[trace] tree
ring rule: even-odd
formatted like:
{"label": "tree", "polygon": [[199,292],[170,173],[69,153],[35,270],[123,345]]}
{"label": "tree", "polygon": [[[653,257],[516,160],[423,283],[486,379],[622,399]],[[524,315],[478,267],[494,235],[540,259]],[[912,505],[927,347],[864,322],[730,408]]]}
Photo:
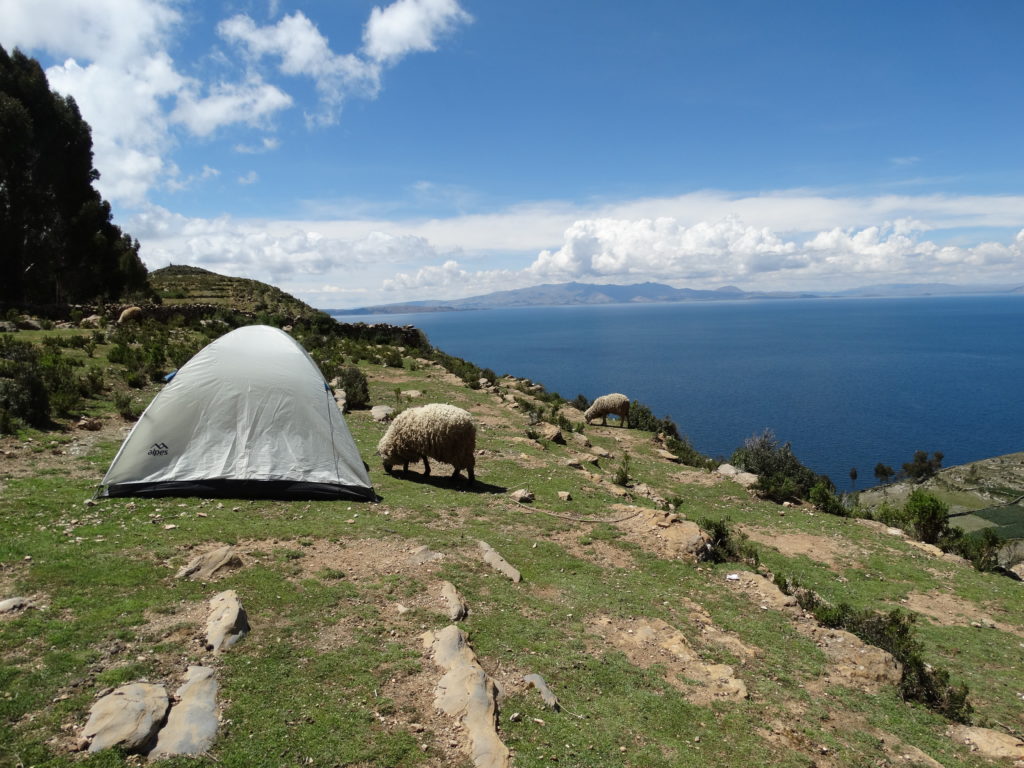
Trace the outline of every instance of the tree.
{"label": "tree", "polygon": [[895,472],[891,466],[884,465],[883,463],[879,462],[874,469],[874,475],[881,484],[886,484],[895,474]]}
{"label": "tree", "polygon": [[139,244],[111,222],[111,207],[92,186],[100,176],[93,166],[91,133],[74,100],[51,91],[40,64],[16,50],[10,55],[0,46],[0,275],[0,300],[15,303],[57,303],[116,298],[133,293],[149,293],[146,270],[138,255]]}
{"label": "tree", "polygon": [[937,544],[948,532],[948,507],[936,497],[918,488],[910,494],[904,508],[913,526],[915,536],[921,541],[932,544]]}
{"label": "tree", "polygon": [[855,488],[858,477],[858,472],[855,467],[850,469],[849,475],[851,482],[852,486]]}
{"label": "tree", "polygon": [[928,453],[922,450],[917,450],[914,454],[913,461],[902,464],[902,474],[914,482],[922,482],[935,475],[941,467],[944,454],[937,451],[933,453],[930,459]]}

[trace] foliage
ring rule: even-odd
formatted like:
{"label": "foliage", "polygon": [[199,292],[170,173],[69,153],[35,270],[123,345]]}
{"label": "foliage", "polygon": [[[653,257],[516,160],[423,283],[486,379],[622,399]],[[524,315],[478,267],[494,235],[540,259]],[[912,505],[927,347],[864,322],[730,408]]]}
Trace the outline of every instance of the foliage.
{"label": "foliage", "polygon": [[146,270],[138,254],[139,244],[113,224],[110,206],[92,186],[100,176],[93,166],[90,128],[83,119],[74,100],[51,91],[40,64],[16,50],[10,55],[0,46],[0,270],[5,278],[0,283],[0,300],[12,302],[59,303],[115,298],[133,294],[149,295]]}
{"label": "foliage", "polygon": [[694,448],[687,436],[677,437],[668,437],[665,444],[668,451],[676,455],[686,465],[713,471],[721,462],[702,454]]}
{"label": "foliage", "polygon": [[584,412],[591,406],[591,402],[584,394],[579,394],[569,403],[576,409]]}
{"label": "foliage", "polygon": [[700,555],[702,561],[714,563],[737,562],[743,562],[756,567],[760,562],[758,550],[743,533],[731,530],[729,518],[721,519],[702,518],[698,523],[699,527],[707,534],[708,539]]}
{"label": "foliage", "polygon": [[876,464],[874,471],[874,475],[879,482],[879,483],[884,484],[888,482],[891,478],[895,476],[895,470],[891,467],[880,462]]}
{"label": "foliage", "polygon": [[4,431],[13,431],[14,419],[21,420],[32,426],[40,428],[45,427],[49,421],[50,407],[49,394],[40,372],[40,351],[30,343],[17,340],[12,335],[0,335],[0,411],[6,414],[5,420],[9,428]]}
{"label": "foliage", "polygon": [[915,537],[925,543],[936,544],[949,532],[948,517],[948,506],[942,502],[936,497],[920,489],[915,489],[908,498],[904,506],[904,513],[911,523]]}
{"label": "foliage", "polygon": [[793,453],[789,443],[780,445],[771,430],[766,429],[762,434],[750,437],[734,453],[731,459],[731,463],[744,470],[758,475],[758,481],[754,487],[761,495],[779,503],[789,500],[806,499],[812,487],[822,479],[817,474],[800,463]]}
{"label": "foliage", "polygon": [[630,478],[630,456],[628,452],[623,452],[620,462],[615,471],[612,480],[615,484],[624,487],[628,485]]}
{"label": "foliage", "polygon": [[914,631],[915,616],[896,609],[883,614],[865,609],[857,609],[846,603],[832,605],[823,601],[811,591],[800,589],[795,581],[776,576],[776,584],[791,594],[795,594],[802,608],[813,613],[816,620],[823,626],[842,629],[855,635],[865,642],[889,652],[902,666],[902,675],[899,688],[903,699],[919,702],[954,722],[969,723],[973,709],[968,700],[969,691],[966,685],[952,686],[948,671],[927,663],[923,660],[923,648]]}
{"label": "foliage", "polygon": [[342,366],[337,373],[337,387],[345,392],[346,404],[349,409],[360,409],[368,407],[370,402],[370,397],[367,379],[362,370],[356,366]]}
{"label": "foliage", "polygon": [[914,482],[922,482],[935,475],[941,467],[944,454],[938,451],[934,452],[930,459],[927,452],[922,450],[916,450],[914,455],[913,461],[902,465],[902,475]]}
{"label": "foliage", "polygon": [[849,512],[842,500],[835,492],[834,486],[825,478],[821,478],[810,490],[809,499],[819,510],[825,513],[844,517],[849,516]]}
{"label": "foliage", "polygon": [[631,428],[652,432],[656,434],[663,434],[670,438],[679,439],[680,435],[677,425],[673,422],[670,416],[666,416],[660,419],[655,417],[650,408],[644,404],[636,400],[631,403],[629,415],[629,424]]}

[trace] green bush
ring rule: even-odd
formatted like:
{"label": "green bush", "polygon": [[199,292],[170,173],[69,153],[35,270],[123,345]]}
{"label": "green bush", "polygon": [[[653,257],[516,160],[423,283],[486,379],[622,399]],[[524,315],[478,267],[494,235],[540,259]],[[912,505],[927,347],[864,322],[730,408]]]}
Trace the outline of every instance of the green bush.
{"label": "green bush", "polygon": [[698,521],[699,528],[708,536],[708,540],[700,555],[700,560],[713,563],[736,562],[744,562],[756,567],[760,563],[758,550],[747,538],[745,534],[737,533],[732,530],[728,519],[715,520],[708,518],[704,518]]}
{"label": "green bush", "polygon": [[141,411],[135,406],[131,393],[120,391],[115,393],[113,399],[115,408],[119,414],[126,420],[133,421],[139,417]]}
{"label": "green bush", "polygon": [[713,471],[721,462],[702,454],[694,448],[686,436],[678,438],[668,436],[666,443],[667,450],[676,455],[685,465]]}
{"label": "green bush", "polygon": [[612,480],[615,484],[624,487],[628,485],[630,478],[630,457],[628,452],[624,452],[618,466],[615,471]]}
{"label": "green bush", "polygon": [[649,407],[635,399],[630,405],[629,418],[629,424],[630,428],[652,432],[656,434],[664,434],[669,438],[680,439],[678,428],[669,415],[660,419],[655,416]]}
{"label": "green bush", "polygon": [[337,387],[345,392],[346,404],[349,409],[362,409],[368,407],[370,400],[368,384],[366,377],[362,370],[355,366],[342,366],[337,372]]}
{"label": "green bush", "polygon": [[739,468],[760,476],[754,488],[763,496],[779,503],[789,500],[799,500],[808,498],[811,489],[823,479],[800,462],[793,453],[789,443],[780,445],[771,431],[766,429],[762,434],[750,437],[734,453],[730,462]]}
{"label": "green bush", "polygon": [[932,495],[920,489],[915,489],[908,498],[904,506],[904,512],[913,527],[914,536],[921,541],[932,544],[937,544],[949,532],[948,517],[948,506]]}
{"label": "green bush", "polygon": [[825,479],[820,479],[811,489],[809,495],[809,500],[821,511],[825,513],[843,517],[849,516],[849,512],[840,498],[835,494],[835,490],[833,485]]}
{"label": "green bush", "polygon": [[34,427],[42,428],[48,425],[50,413],[49,393],[41,371],[41,356],[39,350],[30,343],[18,340],[9,335],[0,335],[0,409],[7,413],[7,419],[12,425],[16,418]]}

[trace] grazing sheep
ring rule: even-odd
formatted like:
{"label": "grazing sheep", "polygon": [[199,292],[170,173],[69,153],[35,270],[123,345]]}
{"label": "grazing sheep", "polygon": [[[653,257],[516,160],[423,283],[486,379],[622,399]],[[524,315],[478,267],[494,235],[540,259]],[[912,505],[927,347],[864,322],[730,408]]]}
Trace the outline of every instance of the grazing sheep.
{"label": "grazing sheep", "polygon": [[143,308],[136,306],[131,306],[122,311],[118,319],[118,324],[140,321],[143,316]]}
{"label": "grazing sheep", "polygon": [[455,406],[434,403],[405,410],[394,419],[377,446],[377,453],[382,457],[384,470],[390,473],[394,465],[402,464],[404,470],[408,472],[408,463],[423,459],[425,476],[430,474],[428,457],[452,465],[454,469],[452,477],[457,477],[462,469],[466,469],[470,482],[474,481],[476,427],[469,413]]}
{"label": "grazing sheep", "polygon": [[602,418],[602,425],[606,425],[606,419],[608,415],[617,415],[620,419],[620,425],[628,426],[629,420],[630,400],[626,395],[614,393],[598,397],[586,411],[583,416],[587,424],[598,417]]}

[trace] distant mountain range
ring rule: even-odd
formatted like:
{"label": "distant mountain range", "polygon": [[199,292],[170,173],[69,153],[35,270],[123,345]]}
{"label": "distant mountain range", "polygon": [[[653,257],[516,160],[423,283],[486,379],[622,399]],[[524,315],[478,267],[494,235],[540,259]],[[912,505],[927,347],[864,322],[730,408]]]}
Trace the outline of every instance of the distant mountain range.
{"label": "distant mountain range", "polygon": [[994,294],[1024,294],[1024,285],[1011,287],[977,286],[959,286],[939,283],[919,284],[883,284],[839,291],[745,291],[734,286],[726,286],[712,290],[676,288],[663,284],[649,282],[630,285],[602,285],[571,282],[560,284],[547,284],[459,299],[445,300],[428,300],[345,309],[325,309],[330,314],[358,315],[458,311],[526,307],[698,301],[729,301],[762,299],[881,298]]}

